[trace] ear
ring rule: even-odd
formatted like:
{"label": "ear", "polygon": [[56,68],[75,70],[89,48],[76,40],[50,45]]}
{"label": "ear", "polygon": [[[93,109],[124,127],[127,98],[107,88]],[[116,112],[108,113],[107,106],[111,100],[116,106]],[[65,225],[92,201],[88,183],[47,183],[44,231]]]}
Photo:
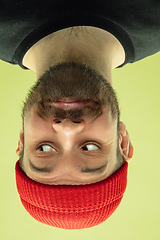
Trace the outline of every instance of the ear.
{"label": "ear", "polygon": [[16,151],[17,156],[21,156],[22,151],[24,142],[24,134],[22,130],[20,132],[19,138],[20,136],[18,143],[18,147]]}
{"label": "ear", "polygon": [[119,127],[119,148],[124,160],[128,162],[132,159],[133,155],[133,151],[134,151],[133,147],[131,143],[129,135],[125,125],[123,122],[120,122]]}

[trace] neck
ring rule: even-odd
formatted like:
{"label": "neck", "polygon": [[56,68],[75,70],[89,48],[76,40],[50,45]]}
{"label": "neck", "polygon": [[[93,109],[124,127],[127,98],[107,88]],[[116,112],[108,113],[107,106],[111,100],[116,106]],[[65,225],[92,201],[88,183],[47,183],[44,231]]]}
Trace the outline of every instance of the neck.
{"label": "neck", "polygon": [[112,85],[112,70],[120,65],[124,63],[125,57],[125,53],[123,48],[119,41],[110,33],[101,29],[92,27],[75,27],[71,28],[67,28],[51,34],[42,39],[30,48],[23,58],[23,65],[28,68],[34,71],[37,75],[37,79],[50,67],[63,62],[72,62],[70,61],[80,62],[88,65],[93,68],[105,77]]}

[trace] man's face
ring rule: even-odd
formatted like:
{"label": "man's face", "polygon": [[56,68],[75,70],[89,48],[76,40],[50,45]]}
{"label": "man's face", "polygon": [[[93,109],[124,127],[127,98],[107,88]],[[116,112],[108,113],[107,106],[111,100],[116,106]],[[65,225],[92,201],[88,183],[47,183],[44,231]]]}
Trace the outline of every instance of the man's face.
{"label": "man's face", "polygon": [[78,64],[69,64],[71,65],[62,64],[40,79],[32,90],[24,106],[24,115],[23,134],[21,134],[21,145],[23,145],[23,158],[21,165],[27,176],[36,181],[41,183],[59,185],[74,185],[94,183],[102,180],[108,177],[120,167],[122,163],[117,164],[117,143],[118,134],[117,130],[118,118],[119,113],[116,98],[110,85],[99,75],[87,68]]}

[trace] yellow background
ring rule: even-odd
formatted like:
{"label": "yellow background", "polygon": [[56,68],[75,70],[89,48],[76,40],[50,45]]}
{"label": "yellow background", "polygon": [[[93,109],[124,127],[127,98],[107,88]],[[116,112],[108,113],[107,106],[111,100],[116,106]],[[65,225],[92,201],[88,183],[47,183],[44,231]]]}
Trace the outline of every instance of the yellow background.
{"label": "yellow background", "polygon": [[86,240],[90,239],[95,240],[99,239],[102,240],[119,240],[123,239],[138,240],[149,240],[153,239],[156,240],[160,239],[160,229],[159,225],[160,213],[160,128],[160,53],[155,55],[113,71],[113,86],[116,90],[120,104],[121,112],[121,119],[126,125],[135,149],[133,160],[129,164],[128,185],[127,190],[120,206],[110,218],[102,224],[93,228],[84,230],[67,230],[57,229],[40,223],[35,220],[25,211],[20,202],[15,184],[14,166],[17,159],[15,152],[17,145],[19,132],[21,129],[21,111],[22,101],[24,100],[28,90],[35,80],[35,74],[30,71],[22,70],[20,67],[11,65],[0,61],[0,158],[0,239],[5,240],[42,240],[47,239],[64,240]]}

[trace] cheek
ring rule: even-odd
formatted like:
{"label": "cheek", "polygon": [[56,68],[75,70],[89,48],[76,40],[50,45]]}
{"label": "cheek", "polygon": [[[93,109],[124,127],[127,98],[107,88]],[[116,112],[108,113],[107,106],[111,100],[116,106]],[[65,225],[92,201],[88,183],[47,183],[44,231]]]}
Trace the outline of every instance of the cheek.
{"label": "cheek", "polygon": [[[33,121],[27,121],[25,125],[24,124],[25,138],[25,144],[29,146],[37,144],[37,142],[49,141],[49,137],[51,133],[53,137],[54,131],[51,125],[52,124],[50,124],[46,122],[42,119],[43,120]],[[47,136],[47,140],[46,138]]]}
{"label": "cheek", "polygon": [[42,132],[50,131],[52,126],[51,123],[52,122],[48,120],[50,119],[44,119],[37,114],[36,111],[35,106],[30,113],[30,114],[27,115],[24,119],[24,129],[29,135],[36,134],[40,134]]}
{"label": "cheek", "polygon": [[116,123],[112,121],[112,122],[107,119],[98,119],[98,121],[97,121],[91,126],[90,131],[95,132],[93,133],[99,136],[106,141],[114,141],[112,140],[116,137],[117,131],[117,127]]}
{"label": "cheek", "polygon": [[101,130],[102,132],[103,130],[109,132],[111,135],[114,131],[115,133],[117,129],[117,120],[112,117],[110,110],[109,111],[107,107],[104,109],[103,110],[102,114],[98,117],[96,118],[94,123],[97,129]]}

